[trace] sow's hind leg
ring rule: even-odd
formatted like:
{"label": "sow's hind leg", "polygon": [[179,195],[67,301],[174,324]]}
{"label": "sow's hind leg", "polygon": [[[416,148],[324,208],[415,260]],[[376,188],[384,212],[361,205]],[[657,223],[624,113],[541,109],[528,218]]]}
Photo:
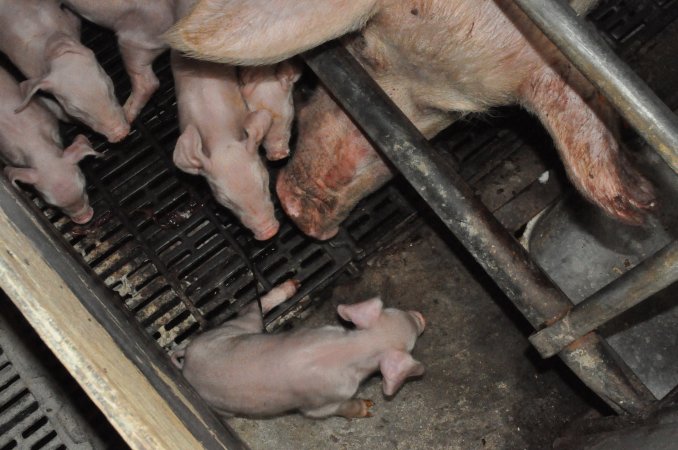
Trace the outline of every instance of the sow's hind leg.
{"label": "sow's hind leg", "polygon": [[534,72],[522,86],[520,94],[523,105],[537,115],[550,133],[561,156],[569,177],[582,194],[613,217],[630,224],[642,224],[647,210],[656,206],[653,187],[630,163],[617,140],[619,119],[605,98],[569,63],[561,62],[560,67],[546,66]]}

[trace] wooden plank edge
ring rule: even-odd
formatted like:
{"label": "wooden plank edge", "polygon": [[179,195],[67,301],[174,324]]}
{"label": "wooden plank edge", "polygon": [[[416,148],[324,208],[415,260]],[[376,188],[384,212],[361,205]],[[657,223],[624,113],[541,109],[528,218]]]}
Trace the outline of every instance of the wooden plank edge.
{"label": "wooden plank edge", "polygon": [[200,449],[246,448],[236,435],[215,416],[197,396],[151,339],[129,323],[130,318],[114,302],[110,293],[102,286],[93,285],[94,280],[72,255],[64,251],[60,242],[52,238],[16,194],[7,180],[1,179],[0,187],[0,285],[44,341],[131,447],[135,449]]}

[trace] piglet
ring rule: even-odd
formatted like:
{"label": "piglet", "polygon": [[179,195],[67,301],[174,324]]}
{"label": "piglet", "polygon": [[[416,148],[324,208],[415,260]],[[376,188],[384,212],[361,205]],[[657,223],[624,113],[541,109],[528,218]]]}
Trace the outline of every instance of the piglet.
{"label": "piglet", "polygon": [[268,129],[262,142],[268,160],[278,160],[283,159],[289,155],[289,143],[294,115],[294,107],[292,95],[294,83],[298,80],[302,71],[290,61],[284,61],[276,65],[248,67],[240,67],[241,92],[249,110],[254,112],[261,111]]}
{"label": "piglet", "polygon": [[46,202],[59,208],[76,223],[86,223],[94,216],[85,191],[85,178],[78,166],[78,162],[88,155],[99,156],[84,136],[79,135],[69,147],[63,150],[57,127],[57,119],[39,103],[31,101],[19,113],[14,111],[23,100],[17,81],[8,73],[0,67],[0,143],[0,156],[7,165],[3,171],[15,186],[17,181],[33,185]]}
{"label": "piglet", "polygon": [[160,37],[174,22],[174,0],[120,0],[112,1],[90,0],[63,0],[64,4],[92,22],[115,31],[123,62],[131,81],[132,91],[124,106],[125,116],[129,123],[133,122],[149,99],[159,86],[159,82],[152,68],[153,61],[169,47]]}
{"label": "piglet", "polygon": [[60,8],[55,0],[0,1],[0,48],[28,79],[21,84],[23,101],[17,108],[22,109],[38,91],[44,91],[53,95],[66,114],[81,121],[96,131],[106,136],[110,142],[119,142],[129,133],[130,127],[115,96],[112,81],[97,62],[92,51],[79,42],[80,28],[79,19]]}
{"label": "piglet", "polygon": [[217,201],[234,212],[246,227],[252,230],[256,239],[265,240],[276,234],[280,226],[274,215],[274,209],[269,188],[269,175],[258,153],[258,147],[264,136],[269,124],[265,113],[261,111],[249,113],[240,92],[235,67],[190,59],[173,52],[171,56],[171,63],[175,84],[180,126],[182,133],[178,139],[173,156],[174,164],[184,172],[205,177]]}
{"label": "piglet", "polygon": [[[262,319],[256,302],[249,306],[241,315],[218,328],[199,335],[184,349],[176,351],[172,356],[172,360],[200,395],[219,413],[225,416],[238,415],[265,417],[298,410],[307,417],[320,418],[336,415],[348,418],[370,417],[371,400],[353,398],[361,382],[374,372],[379,371],[383,374],[383,391],[385,395],[393,396],[408,377],[424,374],[424,366],[410,355],[417,338],[425,328],[424,318],[419,312],[385,308],[378,297],[352,305],[339,305],[337,311],[340,316],[355,325],[354,331],[333,325],[312,329],[308,328],[280,334],[262,334]],[[263,313],[267,312],[294,294],[296,287],[293,281],[287,281],[262,298]]]}

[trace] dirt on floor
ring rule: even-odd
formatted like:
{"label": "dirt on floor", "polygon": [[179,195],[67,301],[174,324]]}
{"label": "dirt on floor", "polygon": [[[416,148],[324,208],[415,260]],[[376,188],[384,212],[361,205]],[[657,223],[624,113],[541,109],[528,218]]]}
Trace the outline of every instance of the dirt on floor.
{"label": "dirt on floor", "polygon": [[531,348],[526,337],[530,329],[494,284],[454,240],[427,227],[422,226],[366,261],[364,270],[358,278],[337,283],[303,324],[294,326],[317,326],[337,323],[336,306],[340,303],[354,303],[379,294],[387,306],[420,310],[427,319],[427,328],[417,343],[413,355],[427,367],[423,378],[410,381],[391,399],[385,399],[381,390],[381,379],[378,375],[366,381],[357,396],[375,401],[371,418],[349,420],[342,418],[314,420],[293,414],[266,420],[232,419],[228,422],[253,449],[547,449],[568,422],[600,406],[565,366],[556,361],[541,361]]}

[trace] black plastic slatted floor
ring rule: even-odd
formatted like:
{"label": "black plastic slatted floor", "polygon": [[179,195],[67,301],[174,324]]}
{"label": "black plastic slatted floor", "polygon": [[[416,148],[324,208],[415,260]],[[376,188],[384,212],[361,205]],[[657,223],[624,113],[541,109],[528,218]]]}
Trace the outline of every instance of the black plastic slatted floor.
{"label": "black plastic slatted floor", "polygon": [[0,450],[20,449],[43,450],[59,450],[66,449],[59,437],[42,410],[38,401],[24,383],[20,375],[6,356],[5,352],[0,347]]}

